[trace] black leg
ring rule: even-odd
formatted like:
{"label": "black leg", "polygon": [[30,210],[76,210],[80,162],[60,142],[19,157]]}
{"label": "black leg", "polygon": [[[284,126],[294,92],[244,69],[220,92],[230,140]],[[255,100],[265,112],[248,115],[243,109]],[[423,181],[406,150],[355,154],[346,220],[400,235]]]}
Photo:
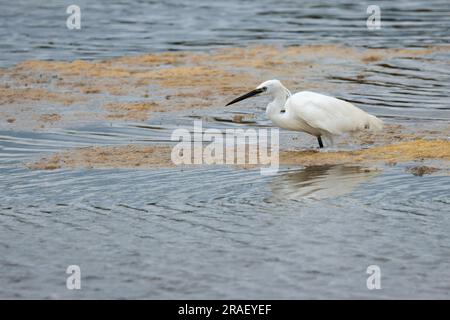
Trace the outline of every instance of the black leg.
{"label": "black leg", "polygon": [[323,148],[323,143],[320,135],[319,137],[318,135],[317,140],[318,138],[319,147],[322,148]]}

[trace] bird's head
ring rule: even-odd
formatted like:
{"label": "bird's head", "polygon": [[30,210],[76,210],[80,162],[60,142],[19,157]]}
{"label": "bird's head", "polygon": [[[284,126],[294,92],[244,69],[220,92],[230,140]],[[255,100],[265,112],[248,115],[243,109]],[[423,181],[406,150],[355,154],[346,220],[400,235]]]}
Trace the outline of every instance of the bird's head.
{"label": "bird's head", "polygon": [[259,85],[253,90],[235,99],[227,104],[226,106],[228,106],[248,98],[261,94],[266,94],[273,95],[279,90],[284,88],[284,87],[279,80],[269,80],[264,82]]}
{"label": "bird's head", "polygon": [[270,95],[275,93],[276,92],[277,92],[284,87],[280,81],[275,79],[271,80],[269,80],[264,82],[257,86],[257,89],[264,88],[264,92],[265,92]]}

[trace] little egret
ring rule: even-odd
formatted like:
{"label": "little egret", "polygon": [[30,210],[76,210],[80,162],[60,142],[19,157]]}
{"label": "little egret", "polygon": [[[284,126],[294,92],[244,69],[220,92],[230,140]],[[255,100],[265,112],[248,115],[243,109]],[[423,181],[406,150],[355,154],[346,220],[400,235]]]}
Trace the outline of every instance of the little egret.
{"label": "little egret", "polygon": [[334,136],[350,132],[354,132],[362,130],[372,130],[376,131],[381,130],[383,126],[383,122],[376,117],[367,113],[348,102],[332,97],[308,91],[299,92],[292,95],[288,89],[284,87],[280,81],[276,80],[269,80],[262,83],[255,89],[229,102],[226,106],[233,104],[261,93],[266,93],[272,97],[273,101],[267,105],[266,113],[273,123],[279,127],[288,130],[305,132],[318,138],[319,148],[323,148],[323,144],[322,137],[332,144]]}

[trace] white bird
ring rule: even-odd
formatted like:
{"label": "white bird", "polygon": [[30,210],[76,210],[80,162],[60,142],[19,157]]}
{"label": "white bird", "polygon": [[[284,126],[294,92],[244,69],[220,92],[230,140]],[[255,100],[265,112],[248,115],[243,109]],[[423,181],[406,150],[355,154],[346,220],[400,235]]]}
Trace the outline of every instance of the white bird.
{"label": "white bird", "polygon": [[320,149],[323,145],[322,137],[327,140],[331,145],[333,142],[333,136],[365,130],[371,130],[378,131],[383,129],[383,122],[376,117],[367,113],[348,102],[329,96],[308,91],[299,92],[292,95],[288,89],[284,87],[280,81],[276,80],[269,80],[262,83],[255,89],[235,99],[226,105],[227,106],[256,95],[264,93],[270,95],[274,100],[267,105],[266,113],[272,122],[279,127],[288,130],[304,132],[317,137]]}

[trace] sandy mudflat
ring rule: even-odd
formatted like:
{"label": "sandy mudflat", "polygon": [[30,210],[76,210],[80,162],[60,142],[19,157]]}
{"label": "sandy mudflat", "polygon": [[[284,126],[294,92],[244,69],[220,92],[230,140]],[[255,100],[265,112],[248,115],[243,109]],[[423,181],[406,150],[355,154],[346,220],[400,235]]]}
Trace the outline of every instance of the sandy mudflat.
{"label": "sandy mudflat", "polygon": [[[365,80],[364,68],[371,64],[388,63],[391,59],[402,58],[414,59],[436,53],[450,52],[450,46],[433,46],[423,49],[357,49],[335,45],[310,45],[287,47],[265,46],[220,49],[207,53],[184,52],[148,54],[116,58],[100,61],[25,61],[13,67],[1,70],[0,103],[0,129],[23,131],[45,131],[49,129],[82,126],[93,122],[108,123],[118,121],[144,122],[161,113],[177,115],[180,111],[195,111],[207,108],[224,110],[224,104],[238,94],[275,75],[293,90],[297,88],[326,92],[349,92]],[[294,149],[282,149],[280,155],[281,164],[305,166],[342,163],[394,163],[435,159],[446,162],[450,160],[450,147],[447,139],[450,135],[450,126],[442,126],[434,130],[417,126],[413,128],[391,123],[380,133],[362,133],[355,137],[345,138],[338,144],[338,148],[350,143],[361,145],[366,148],[358,150],[336,152],[328,151],[317,152],[300,148]],[[113,147],[104,146],[62,151],[28,164],[29,169],[79,168],[148,168],[172,166],[170,159],[171,146],[126,145]],[[216,120],[252,125],[255,114],[249,113]],[[326,80],[338,75],[346,74],[349,64],[354,74],[352,81],[336,82]]]}
{"label": "sandy mudflat", "polygon": [[[11,68],[1,69],[0,104],[0,129],[13,130],[45,130],[50,127],[65,127],[95,121],[145,121],[154,112],[176,112],[183,110],[223,107],[224,103],[245,89],[250,89],[263,80],[277,77],[292,89],[305,89],[331,93],[338,85],[345,92],[366,79],[363,73],[355,75],[354,83],[337,84],[324,79],[342,74],[351,63],[351,70],[363,70],[366,65],[384,62],[397,58],[416,58],[435,53],[450,51],[450,46],[433,46],[423,49],[357,49],[335,45],[308,45],[291,47],[259,46],[244,48],[226,48],[205,53],[185,52],[148,54],[115,58],[99,61],[25,61]],[[59,114],[59,119],[50,123],[39,116],[43,114]]]}
{"label": "sandy mudflat", "polygon": [[[328,152],[313,150],[280,151],[280,165],[309,166],[345,164],[356,164],[365,165],[382,164],[393,165],[404,162],[415,162],[419,164],[410,170],[413,174],[420,175],[431,173],[441,169],[450,170],[450,141],[438,140],[426,140],[419,139],[403,142],[352,151],[332,151]],[[164,146],[125,145],[123,146],[78,148],[58,153],[42,158],[36,162],[27,164],[30,169],[39,170],[50,170],[62,168],[135,168],[143,169],[150,168],[173,167],[174,165],[171,160],[171,146]],[[434,168],[418,165],[426,160],[439,160],[439,168]]]}
{"label": "sandy mudflat", "polygon": [[154,146],[132,145],[124,145],[126,146],[108,147],[98,147],[78,148],[54,154],[42,158],[38,161],[27,165],[29,168],[37,170],[49,170],[61,168],[144,168],[167,167],[173,166],[170,159],[171,149],[169,146]]}

